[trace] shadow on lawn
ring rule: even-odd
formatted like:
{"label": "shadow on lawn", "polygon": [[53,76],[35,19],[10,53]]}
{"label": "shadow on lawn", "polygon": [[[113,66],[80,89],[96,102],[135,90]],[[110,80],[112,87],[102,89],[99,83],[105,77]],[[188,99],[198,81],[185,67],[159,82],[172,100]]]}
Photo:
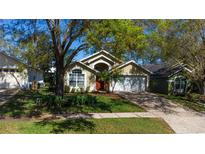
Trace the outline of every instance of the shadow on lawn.
{"label": "shadow on lawn", "polygon": [[10,116],[14,118],[21,118],[23,116],[28,115],[29,111],[31,113],[39,108],[40,108],[34,101],[38,94],[38,93],[31,92],[25,91],[24,92],[20,91],[20,92],[11,98],[4,104],[0,106],[0,118],[4,118],[4,117],[9,115]]}
{"label": "shadow on lawn", "polygon": [[104,102],[98,99],[94,96],[87,94],[78,94],[68,95],[63,98],[56,96],[53,94],[42,94],[38,92],[34,92],[28,91],[23,92],[21,91],[6,103],[0,106],[0,118],[4,118],[5,116],[9,116],[14,118],[29,117],[36,117],[40,116],[44,113],[56,114],[77,113],[83,113],[99,111],[104,111],[111,112],[111,104],[104,103]]}
{"label": "shadow on lawn", "polygon": [[62,133],[71,132],[69,131],[74,132],[79,132],[92,133],[94,131],[95,125],[94,123],[86,119],[67,119],[69,120],[59,121],[55,121],[45,120],[38,122],[36,122],[36,125],[45,126],[49,125],[50,127],[51,125],[52,129],[50,132],[51,133],[56,133],[54,134]]}

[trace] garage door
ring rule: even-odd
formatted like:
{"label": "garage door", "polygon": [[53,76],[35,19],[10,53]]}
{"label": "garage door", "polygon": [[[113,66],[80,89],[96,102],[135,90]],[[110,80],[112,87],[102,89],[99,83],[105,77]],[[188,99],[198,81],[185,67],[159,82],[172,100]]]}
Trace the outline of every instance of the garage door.
{"label": "garage door", "polygon": [[140,92],[145,91],[146,83],[146,77],[142,76],[123,76],[121,80],[120,81],[116,83],[114,90],[115,91],[125,91]]}
{"label": "garage door", "polygon": [[11,74],[7,73],[1,73],[0,71],[0,89],[3,88],[3,89],[6,88],[14,88],[18,86],[18,85],[15,79]]}
{"label": "garage door", "polygon": [[[15,73],[15,77],[11,74],[7,72],[0,72],[0,89],[9,88],[18,88],[20,83],[20,85],[26,85],[27,81],[26,83],[27,79],[25,78],[24,77],[24,76],[18,73]],[[19,81],[19,85],[18,83]]]}

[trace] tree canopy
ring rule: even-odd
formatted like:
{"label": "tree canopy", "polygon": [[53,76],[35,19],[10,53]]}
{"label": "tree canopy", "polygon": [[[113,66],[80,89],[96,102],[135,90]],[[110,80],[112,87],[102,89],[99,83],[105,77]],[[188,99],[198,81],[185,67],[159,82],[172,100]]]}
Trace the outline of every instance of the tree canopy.
{"label": "tree canopy", "polygon": [[200,89],[201,93],[205,93],[205,40],[205,20],[74,20],[57,20],[6,20],[4,24],[0,24],[0,33],[2,34],[0,40],[1,48],[10,54],[14,55],[33,67],[40,68],[45,70],[49,68],[51,63],[54,62],[56,69],[56,93],[62,96],[64,84],[63,80],[65,73],[74,59],[77,57],[80,52],[86,53],[89,52],[93,53],[102,49],[106,50],[118,58],[125,60],[129,60],[133,59],[141,64],[148,63],[167,63],[171,65],[177,64],[180,65],[185,64],[193,71],[188,75],[197,84]]}

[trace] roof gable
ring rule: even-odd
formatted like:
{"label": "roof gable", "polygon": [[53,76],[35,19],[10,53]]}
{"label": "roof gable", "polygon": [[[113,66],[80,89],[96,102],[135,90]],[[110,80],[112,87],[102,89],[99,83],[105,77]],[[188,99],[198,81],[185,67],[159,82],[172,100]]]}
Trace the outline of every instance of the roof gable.
{"label": "roof gable", "polygon": [[127,66],[128,65],[134,65],[134,66],[139,68],[145,72],[149,74],[152,74],[152,72],[142,66],[138,65],[134,60],[130,60],[132,61],[129,61],[125,63],[119,65],[113,68],[113,70],[117,69],[121,69]]}
{"label": "roof gable", "polygon": [[110,59],[110,60],[115,62],[116,63],[121,63],[122,61],[114,56],[108,52],[104,50],[102,50],[100,51],[95,53],[81,60],[81,62],[86,63],[86,62],[94,60],[96,57],[104,56],[105,57],[108,59]]}
{"label": "roof gable", "polygon": [[109,58],[105,57],[107,56],[101,55],[97,57],[86,62],[85,64],[89,65],[96,62],[96,61],[100,61],[101,60],[106,62],[110,64],[110,65],[114,65],[116,63],[114,62]]}
{"label": "roof gable", "polygon": [[25,66],[26,68],[31,69],[42,72],[42,70],[34,68],[31,67],[22,62],[16,58],[14,57],[12,57],[0,51],[0,68],[5,68],[14,69],[18,69],[20,63],[21,66]]}
{"label": "roof gable", "polygon": [[73,62],[70,66],[68,70],[72,69],[75,65],[79,66],[86,69],[87,70],[88,70],[93,73],[98,73],[98,71],[81,62]]}
{"label": "roof gable", "polygon": [[0,52],[0,68],[18,68],[18,64],[22,63],[21,62],[14,58],[9,56],[6,54],[2,52]]}

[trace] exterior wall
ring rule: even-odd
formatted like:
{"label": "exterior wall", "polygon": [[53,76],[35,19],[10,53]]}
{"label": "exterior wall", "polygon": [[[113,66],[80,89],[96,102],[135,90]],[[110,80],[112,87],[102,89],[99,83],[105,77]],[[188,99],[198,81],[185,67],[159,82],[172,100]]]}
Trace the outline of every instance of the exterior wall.
{"label": "exterior wall", "polygon": [[66,85],[70,87],[70,91],[72,91],[73,88],[77,88],[77,89],[80,87],[73,87],[69,85],[69,75],[72,71],[74,69],[78,69],[82,70],[82,74],[86,75],[85,76],[84,89],[85,90],[91,92],[91,91],[95,91],[96,87],[95,89],[96,85],[96,78],[95,74],[94,74],[86,69],[80,66],[75,65],[74,67],[70,68],[68,72],[67,73],[66,78],[65,76],[65,81]]}
{"label": "exterior wall", "polygon": [[29,69],[28,74],[28,80],[30,84],[32,81],[37,81],[39,83],[44,83],[43,73],[41,71],[33,69]]}
{"label": "exterior wall", "polygon": [[150,80],[150,91],[153,92],[157,93],[168,94],[168,87],[169,81],[168,83],[168,78],[163,78],[151,77]]}
{"label": "exterior wall", "polygon": [[134,75],[132,74],[137,75],[143,75],[147,76],[147,73],[146,73],[140,68],[132,64],[130,64],[126,66],[121,69],[121,73],[124,75]]}

